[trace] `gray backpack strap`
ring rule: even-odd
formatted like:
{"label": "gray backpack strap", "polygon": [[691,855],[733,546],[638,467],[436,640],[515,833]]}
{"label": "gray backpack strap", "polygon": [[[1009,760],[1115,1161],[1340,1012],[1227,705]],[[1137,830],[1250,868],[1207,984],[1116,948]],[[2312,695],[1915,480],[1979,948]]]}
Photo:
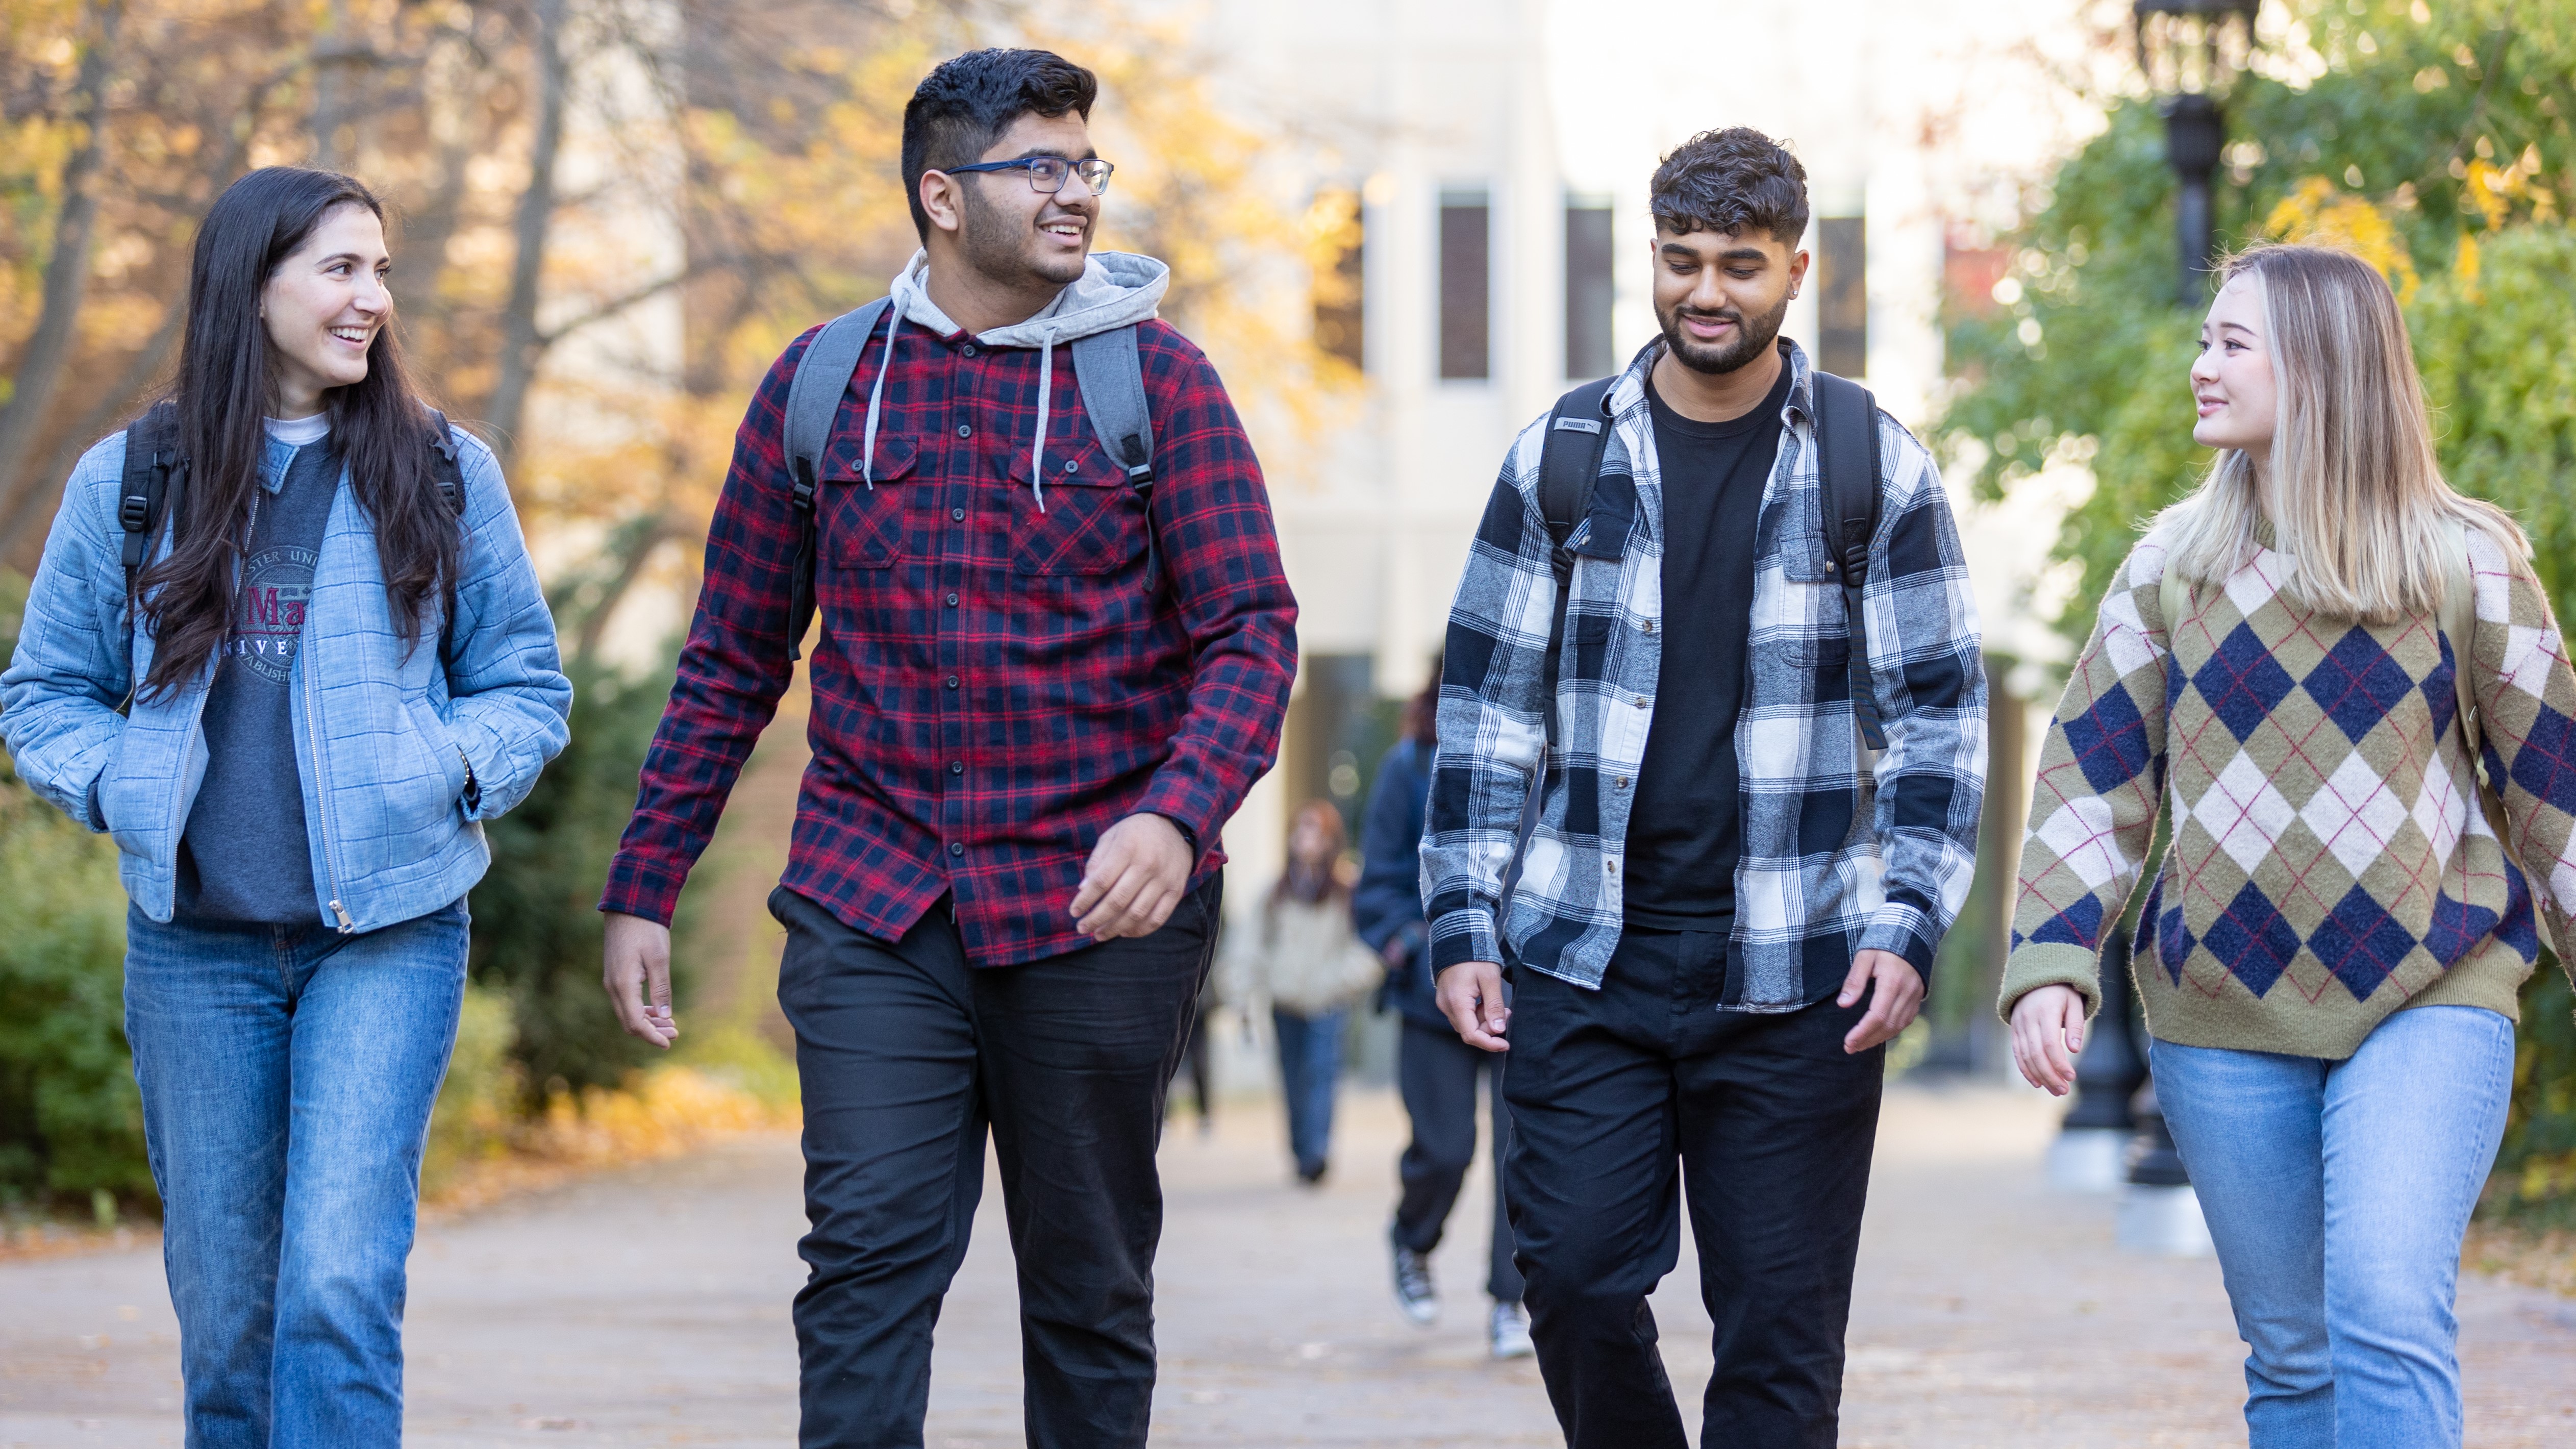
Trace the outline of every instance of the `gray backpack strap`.
{"label": "gray backpack strap", "polygon": [[1129,325],[1075,339],[1070,345],[1076,380],[1086,411],[1105,456],[1124,469],[1131,488],[1137,493],[1146,519],[1148,580],[1160,579],[1156,529],[1152,515],[1154,437],[1142,375],[1137,326]]}
{"label": "gray backpack strap", "polygon": [[784,423],[786,451],[791,469],[794,508],[799,532],[791,590],[789,630],[791,660],[800,657],[801,644],[814,616],[818,537],[818,480],[821,457],[830,440],[831,429],[868,339],[883,319],[890,300],[878,299],[827,323],[801,357],[792,379]]}
{"label": "gray backpack strap", "polygon": [[1142,376],[1137,329],[1132,325],[1078,338],[1070,344],[1076,378],[1086,411],[1105,454],[1126,470],[1131,486],[1149,497],[1154,478],[1152,465],[1154,438]]}

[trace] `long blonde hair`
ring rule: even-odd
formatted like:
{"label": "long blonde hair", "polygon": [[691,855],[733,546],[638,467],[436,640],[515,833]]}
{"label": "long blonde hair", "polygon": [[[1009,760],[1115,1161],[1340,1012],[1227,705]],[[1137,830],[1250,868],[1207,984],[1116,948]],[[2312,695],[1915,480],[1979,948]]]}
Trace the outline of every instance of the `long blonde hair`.
{"label": "long blonde hair", "polygon": [[2278,403],[2267,510],[2263,478],[2244,452],[2222,448],[2198,488],[2155,520],[2169,546],[2167,566],[2198,585],[2218,585],[2256,556],[2258,522],[2269,519],[2275,547],[2298,562],[2284,589],[2317,613],[2380,625],[2439,612],[2443,591],[2446,526],[2454,519],[2486,532],[2512,558],[2528,557],[2529,542],[2512,517],[2493,505],[2454,493],[2440,472],[2405,320],[2387,283],[2373,267],[2347,252],[2317,245],[2267,244],[2236,254],[2221,267],[2222,283],[2250,276],[2261,288]]}

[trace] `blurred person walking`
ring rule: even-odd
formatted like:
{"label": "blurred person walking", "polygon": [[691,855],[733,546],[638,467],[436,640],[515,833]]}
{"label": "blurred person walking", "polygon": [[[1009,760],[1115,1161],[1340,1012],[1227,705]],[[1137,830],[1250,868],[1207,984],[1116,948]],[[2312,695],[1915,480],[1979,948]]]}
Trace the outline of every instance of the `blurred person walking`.
{"label": "blurred person walking", "polygon": [[1404,736],[1382,756],[1360,833],[1362,866],[1352,903],[1361,940],[1379,953],[1387,971],[1382,998],[1400,1014],[1398,1083],[1413,1134],[1397,1165],[1402,1190],[1389,1230],[1398,1307],[1414,1322],[1427,1327],[1437,1321],[1440,1305],[1429,1265],[1477,1152],[1476,1108],[1479,1076],[1485,1080],[1492,1131],[1493,1200],[1485,1291],[1493,1301],[1488,1317],[1489,1348],[1495,1358],[1523,1357],[1533,1353],[1504,1199],[1502,1165],[1509,1137],[1509,1116],[1500,1090],[1504,1058],[1468,1046],[1438,1008],[1429,963],[1420,860],[1435,746],[1441,663],[1435,659],[1428,683],[1406,708]]}
{"label": "blurred person walking", "polygon": [[1269,1004],[1281,1074],[1283,1104],[1295,1173],[1302,1184],[1319,1185],[1328,1170],[1331,1126],[1350,1008],[1379,987],[1385,973],[1353,929],[1350,885],[1343,875],[1344,834],[1339,811],[1328,801],[1311,800],[1294,813],[1287,843],[1287,864],[1249,928],[1229,933],[1218,995],[1229,1006],[1249,1014],[1261,1001]]}
{"label": "blurred person walking", "polygon": [[[1651,182],[1653,298],[1664,333],[1617,377],[1577,389],[1515,441],[1478,531],[1450,618],[1423,867],[1438,1004],[1469,1045],[1509,1053],[1506,1195],[1540,1366],[1569,1445],[1653,1449],[1687,1444],[1646,1298],[1676,1260],[1684,1180],[1715,1353],[1702,1413],[1704,1445],[1812,1446],[1835,1440],[1849,1298],[1889,1040],[1915,1017],[1938,944],[1968,892],[1983,788],[1985,697],[1973,603],[1944,489],[1929,453],[1853,384],[1819,374],[1778,328],[1809,267],[1797,245],[1810,215],[1802,167],[1770,138],[1742,127],[1695,136],[1664,159]],[[1524,844],[1521,822],[1535,786],[1539,812]]]}
{"label": "blurred person walking", "polygon": [[2158,517],[2121,566],[2044,743],[2001,1004],[2024,1076],[2062,1096],[2098,996],[2101,946],[2142,876],[2160,810],[2170,804],[2171,844],[2145,903],[2134,954],[2159,1102],[2198,1193],[2248,1354],[2245,1416],[2253,1448],[2459,1445],[2463,1424],[2453,1307],[2462,1235],[2497,1152],[2513,1085],[2518,994],[2547,938],[2564,945],[2576,904],[2576,679],[2523,532],[2499,508],[2454,494],[2440,473],[2403,315],[2380,273],[2344,251],[2266,245],[2228,263],[2191,371],[2196,442],[2218,452],[2199,489]]}
{"label": "blurred person walking", "polygon": [[805,1445],[919,1445],[937,1314],[966,1248],[992,1136],[1020,1287],[1027,1441],[1041,1449],[1142,1444],[1155,1380],[1151,1274],[1163,1209],[1154,1149],[1219,918],[1220,827],[1273,758],[1294,672],[1294,618],[1258,462],[1214,368],[1156,313],[1169,271],[1148,257],[1089,252],[1112,167],[1091,145],[1094,74],[1044,50],[976,50],[940,64],[906,105],[901,162],[922,249],[878,302],[792,342],[754,394],[710,530],[702,594],[606,892],[605,983],[626,1029],[659,1046],[673,1041],[667,921],[743,764],[783,692],[818,604],[808,767],[784,876],[769,905],[788,932],[779,995],[796,1037],[804,1112],[809,1280],[795,1300]]}
{"label": "blurred person walking", "polygon": [[559,670],[556,636],[494,455],[425,404],[406,377],[393,328],[382,204],[361,182],[329,172],[280,167],[250,172],[216,199],[194,241],[179,374],[171,396],[85,454],[67,484],[0,688],[0,727],[22,779],[75,820],[114,838],[128,899],[125,1016],[162,1220],[190,1449],[395,1446],[402,1437],[402,1317],[425,1134],[458,1027],[469,947],[466,896],[491,860],[481,824],[518,804],[565,741],[571,686]]}

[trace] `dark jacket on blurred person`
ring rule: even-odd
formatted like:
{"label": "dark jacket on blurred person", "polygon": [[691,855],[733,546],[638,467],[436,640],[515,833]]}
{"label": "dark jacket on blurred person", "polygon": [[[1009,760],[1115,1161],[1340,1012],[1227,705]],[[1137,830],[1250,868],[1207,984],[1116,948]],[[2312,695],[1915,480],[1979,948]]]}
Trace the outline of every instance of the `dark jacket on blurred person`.
{"label": "dark jacket on blurred person", "polygon": [[1409,737],[1390,748],[1382,759],[1363,820],[1360,843],[1362,867],[1351,905],[1359,938],[1384,957],[1391,942],[1402,944],[1402,964],[1390,964],[1382,1001],[1400,1012],[1406,1021],[1447,1033],[1453,1030],[1436,1006],[1427,950],[1428,928],[1421,897],[1419,848],[1425,822],[1431,777],[1432,744]]}

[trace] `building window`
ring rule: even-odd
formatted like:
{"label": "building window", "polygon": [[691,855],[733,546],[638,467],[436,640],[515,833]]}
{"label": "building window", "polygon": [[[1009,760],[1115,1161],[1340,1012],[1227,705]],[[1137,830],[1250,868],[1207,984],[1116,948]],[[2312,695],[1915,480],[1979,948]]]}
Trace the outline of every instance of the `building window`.
{"label": "building window", "polygon": [[1358,370],[1365,367],[1364,262],[1364,215],[1358,191],[1348,189],[1329,189],[1319,192],[1308,213],[1306,231],[1312,282],[1313,335],[1316,348]]}
{"label": "building window", "polygon": [[1484,191],[1444,191],[1441,197],[1439,239],[1439,376],[1444,379],[1484,379],[1490,377],[1490,204]]}
{"label": "building window", "polygon": [[1818,364],[1826,371],[1850,378],[1865,377],[1868,352],[1865,219],[1860,217],[1822,218],[1819,237]]}
{"label": "building window", "polygon": [[1611,328],[1614,294],[1613,211],[1598,201],[1572,200],[1565,209],[1565,376],[1570,380],[1588,380],[1608,375],[1616,367]]}

